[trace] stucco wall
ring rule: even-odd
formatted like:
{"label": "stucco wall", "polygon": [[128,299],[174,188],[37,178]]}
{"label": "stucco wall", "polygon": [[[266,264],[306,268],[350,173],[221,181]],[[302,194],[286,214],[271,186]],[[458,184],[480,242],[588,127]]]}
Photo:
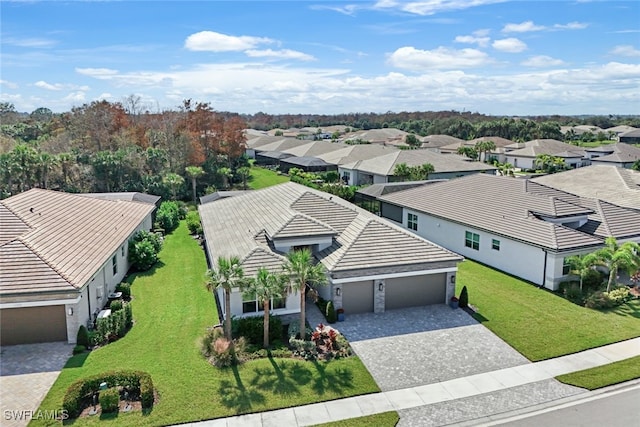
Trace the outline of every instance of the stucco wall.
{"label": "stucco wall", "polygon": [[[231,294],[231,315],[234,317],[246,317],[259,315],[263,314],[263,311],[248,313],[243,313],[243,295],[239,288],[234,288]],[[300,311],[300,297],[298,292],[287,295],[286,306],[284,309],[271,310],[272,314],[278,314],[276,315],[299,313]],[[217,290],[218,296],[223,314],[227,315],[224,313],[225,307],[224,291],[220,289]]]}

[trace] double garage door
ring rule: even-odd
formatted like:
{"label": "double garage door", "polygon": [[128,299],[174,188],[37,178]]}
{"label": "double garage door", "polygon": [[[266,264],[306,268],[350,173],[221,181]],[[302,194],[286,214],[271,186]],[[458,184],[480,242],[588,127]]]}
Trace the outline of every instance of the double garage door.
{"label": "double garage door", "polygon": [[[445,303],[446,287],[446,272],[437,274],[397,278],[385,279],[385,310],[398,309],[408,307]],[[374,311],[374,296],[375,290],[373,281],[364,281],[362,282],[353,282],[344,284],[342,288],[343,306],[347,313],[362,313]]]}
{"label": "double garage door", "polygon": [[0,344],[5,345],[26,344],[33,343],[63,341],[67,341],[67,332],[65,310],[65,305],[52,306],[17,308],[4,309],[0,310]]}

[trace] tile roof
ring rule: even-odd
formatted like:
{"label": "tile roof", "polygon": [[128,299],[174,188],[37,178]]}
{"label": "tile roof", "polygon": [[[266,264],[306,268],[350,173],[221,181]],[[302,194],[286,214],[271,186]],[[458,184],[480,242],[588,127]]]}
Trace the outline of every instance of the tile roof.
{"label": "tile roof", "polygon": [[594,165],[534,178],[532,181],[562,191],[584,197],[601,199],[620,206],[635,208],[640,210],[640,172],[608,165]]}
{"label": "tile roof", "polygon": [[378,267],[401,266],[416,269],[412,266],[438,262],[454,262],[462,260],[460,256],[429,242],[339,198],[301,185],[289,182],[238,196],[199,206],[209,256],[213,263],[218,257],[239,256],[247,274],[253,274],[261,264],[276,269],[284,259],[282,254],[276,252],[268,244],[267,236],[290,237],[295,235],[334,234],[334,243],[330,248],[315,255],[329,271],[359,270]]}
{"label": "tile roof", "polygon": [[575,156],[586,157],[586,153],[584,149],[555,139],[538,139],[524,142],[524,147],[518,143],[505,146],[505,148],[516,148],[512,151],[507,152],[507,156],[534,157],[541,154],[557,155],[562,154],[566,157],[571,157]]}
{"label": "tile roof", "polygon": [[438,217],[553,250],[564,250],[598,245],[602,243],[601,239],[567,227],[542,220],[535,215],[564,217],[569,216],[585,216],[594,212],[590,209],[576,204],[577,197],[560,198],[562,193],[552,189],[546,190],[539,184],[531,186],[527,180],[481,174],[476,174],[449,181],[398,192],[383,196],[379,199]]}
{"label": "tile roof", "polygon": [[145,193],[137,192],[112,192],[108,193],[80,193],[81,196],[90,197],[107,200],[118,200],[131,201],[152,204],[156,204],[160,201],[161,197],[154,195]]}
{"label": "tile roof", "polygon": [[386,146],[374,144],[357,144],[355,145],[349,145],[345,148],[336,151],[318,155],[316,157],[323,159],[328,163],[339,165],[350,163],[360,160],[364,160],[399,151],[399,149],[393,146]]}
{"label": "tile roof", "polygon": [[403,150],[363,161],[342,165],[343,168],[355,170],[385,176],[392,176],[396,165],[405,163],[409,166],[418,166],[427,163],[433,164],[436,173],[442,173],[464,171],[495,171],[496,167],[479,162],[468,162],[457,156],[437,153],[429,150],[422,149],[418,150]]}
{"label": "tile roof", "polygon": [[316,157],[319,155],[334,152],[349,147],[349,145],[341,143],[335,143],[328,141],[316,141],[301,146],[280,150],[298,157]]}
{"label": "tile roof", "polygon": [[602,162],[625,163],[631,163],[640,160],[640,148],[624,143],[615,143],[617,144],[612,144],[606,147],[600,147],[602,152],[612,153],[611,154],[599,157],[593,158],[591,162]]}
{"label": "tile roof", "polygon": [[422,142],[422,148],[435,148],[445,146],[456,143],[460,143],[464,142],[464,140],[454,137],[447,135],[429,135],[418,139]]}
{"label": "tile roof", "polygon": [[[0,214],[3,220],[3,230],[8,211],[17,218],[10,221],[11,226],[0,245],[0,262],[2,266],[0,278],[0,295],[16,292],[38,293],[48,286],[69,289],[81,289],[154,209],[155,205],[118,200],[104,200],[72,194],[39,189],[33,189],[0,201]],[[32,280],[32,275],[37,272],[37,280]],[[16,259],[25,261],[16,264]]]}

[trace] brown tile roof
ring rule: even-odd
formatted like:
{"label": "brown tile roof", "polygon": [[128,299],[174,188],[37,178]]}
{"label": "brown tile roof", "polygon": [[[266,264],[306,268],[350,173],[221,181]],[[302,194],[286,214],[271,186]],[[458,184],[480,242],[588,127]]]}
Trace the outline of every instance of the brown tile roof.
{"label": "brown tile roof", "polygon": [[[25,229],[22,233],[3,243],[1,249],[3,265],[13,264],[14,256],[27,257],[25,250],[31,252],[28,263],[13,267],[11,275],[0,280],[0,295],[20,289],[24,293],[40,292],[44,282],[48,281],[55,286],[61,285],[61,278],[67,283],[62,286],[72,286],[80,289],[102,266],[127,239],[153,210],[155,206],[144,203],[96,199],[73,194],[37,189],[33,189],[0,201],[0,207],[11,212],[27,226],[13,226],[12,230]],[[37,268],[33,264],[40,264],[37,269],[40,273],[38,281],[32,282],[29,275]]]}
{"label": "brown tile roof", "polygon": [[560,217],[573,215],[584,216],[594,211],[571,202],[576,200],[575,196],[562,201],[554,189],[546,190],[554,195],[543,194],[543,186],[533,184],[533,191],[529,191],[529,182],[525,180],[481,174],[477,174],[440,183],[420,187],[383,196],[379,199],[448,220],[508,237],[542,247],[559,250],[600,245],[601,239],[573,229],[539,219],[535,214]]}

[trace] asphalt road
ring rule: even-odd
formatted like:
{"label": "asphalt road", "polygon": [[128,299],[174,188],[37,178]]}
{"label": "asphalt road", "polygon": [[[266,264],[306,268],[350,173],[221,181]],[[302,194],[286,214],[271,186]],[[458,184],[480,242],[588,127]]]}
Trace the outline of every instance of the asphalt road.
{"label": "asphalt road", "polygon": [[496,425],[515,427],[561,427],[599,427],[603,426],[612,427],[621,427],[640,426],[640,384],[636,386],[611,393],[604,393],[557,407],[534,413],[521,419],[513,420],[500,424],[491,424]]}

